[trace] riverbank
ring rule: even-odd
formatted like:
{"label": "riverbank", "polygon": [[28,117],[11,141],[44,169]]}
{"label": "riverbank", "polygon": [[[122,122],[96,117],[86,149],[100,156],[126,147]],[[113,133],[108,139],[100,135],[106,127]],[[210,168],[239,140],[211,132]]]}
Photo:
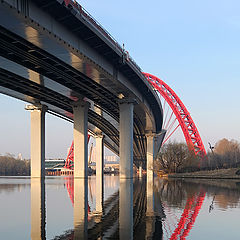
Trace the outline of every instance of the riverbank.
{"label": "riverbank", "polygon": [[228,169],[223,169],[206,171],[202,171],[187,173],[182,173],[168,174],[168,178],[194,178],[213,179],[240,179],[240,175],[237,175],[236,173],[238,169],[239,168],[232,168]]}

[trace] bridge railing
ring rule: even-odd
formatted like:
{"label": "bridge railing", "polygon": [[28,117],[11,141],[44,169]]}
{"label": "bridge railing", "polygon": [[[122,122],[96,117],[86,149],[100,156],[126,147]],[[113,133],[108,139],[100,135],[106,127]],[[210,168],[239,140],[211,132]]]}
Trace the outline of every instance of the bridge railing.
{"label": "bridge railing", "polygon": [[69,5],[80,15],[100,32],[117,48],[124,56],[128,62],[130,62],[132,66],[136,68],[138,71],[142,72],[141,68],[140,68],[129,54],[128,52],[124,50],[124,48],[120,46],[120,45],[114,37],[105,29],[102,26],[97,20],[92,17],[90,13],[80,5],[77,1],[73,0],[64,0],[65,3],[68,8],[69,6]]}

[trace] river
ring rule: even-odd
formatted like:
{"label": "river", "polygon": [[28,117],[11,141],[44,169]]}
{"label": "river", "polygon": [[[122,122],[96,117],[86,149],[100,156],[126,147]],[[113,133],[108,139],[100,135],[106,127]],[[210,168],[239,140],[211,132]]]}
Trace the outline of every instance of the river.
{"label": "river", "polygon": [[[145,178],[133,180],[133,195],[132,199],[133,221],[125,231],[129,231],[134,239],[225,239],[239,239],[240,215],[240,181],[232,180],[218,180],[162,179],[155,177],[153,190],[154,202],[154,211],[150,214],[146,213],[148,201],[146,195],[146,182]],[[46,177],[45,183],[26,177],[0,177],[0,239],[17,240],[34,239],[53,239],[57,240],[72,239],[78,239],[76,226],[74,220],[74,182],[72,177]],[[85,226],[87,230],[85,237],[89,239],[118,239],[120,235],[119,223],[125,219],[119,217],[119,208],[126,205],[119,205],[119,194],[120,182],[118,176],[104,176],[104,214],[96,213],[96,185],[95,176],[90,176],[88,183],[88,208]]]}

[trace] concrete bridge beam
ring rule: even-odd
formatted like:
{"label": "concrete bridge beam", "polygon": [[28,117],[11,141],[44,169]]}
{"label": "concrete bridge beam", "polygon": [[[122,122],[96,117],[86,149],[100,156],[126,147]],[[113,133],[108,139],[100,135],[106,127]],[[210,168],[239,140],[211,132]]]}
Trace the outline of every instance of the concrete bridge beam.
{"label": "concrete bridge beam", "polygon": [[33,177],[44,178],[45,176],[45,114],[48,108],[44,105],[39,105],[41,104],[37,105],[27,105],[25,109],[31,111],[31,175],[32,179]]}
{"label": "concrete bridge beam", "polygon": [[87,178],[88,176],[88,111],[90,104],[85,101],[81,100],[77,102],[76,102],[73,107],[74,131],[73,136],[74,134],[74,178]]}
{"label": "concrete bridge beam", "polygon": [[134,104],[131,100],[127,102],[121,102],[119,106],[120,110],[120,125],[119,129],[120,139],[120,143],[119,147],[120,153],[120,178],[133,178],[133,114]]}

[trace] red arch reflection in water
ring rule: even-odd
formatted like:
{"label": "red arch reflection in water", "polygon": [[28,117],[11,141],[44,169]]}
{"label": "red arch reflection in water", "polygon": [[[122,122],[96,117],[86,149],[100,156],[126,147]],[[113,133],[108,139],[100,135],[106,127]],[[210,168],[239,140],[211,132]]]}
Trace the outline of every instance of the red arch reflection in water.
{"label": "red arch reflection in water", "polygon": [[[65,182],[66,180],[66,185],[69,197],[71,201],[73,206],[74,206],[74,182],[73,178],[69,177],[64,178]],[[88,205],[88,212],[89,214],[91,210],[89,204]]]}
{"label": "red arch reflection in water", "polygon": [[[193,226],[201,208],[206,194],[204,191],[199,191],[201,192],[197,195],[192,196],[188,198],[183,212],[176,228],[170,238],[170,240],[176,240],[178,239],[185,240]],[[73,206],[74,206],[74,182],[73,178],[69,177],[64,178],[65,182],[66,180],[66,185],[69,197],[71,201]],[[88,213],[90,213],[90,207],[88,203]]]}
{"label": "red arch reflection in water", "polygon": [[174,231],[170,239],[170,240],[185,239],[188,235],[193,226],[201,208],[206,194],[204,191],[201,191],[197,197],[196,195],[188,199],[183,213],[182,214],[176,229]]}

